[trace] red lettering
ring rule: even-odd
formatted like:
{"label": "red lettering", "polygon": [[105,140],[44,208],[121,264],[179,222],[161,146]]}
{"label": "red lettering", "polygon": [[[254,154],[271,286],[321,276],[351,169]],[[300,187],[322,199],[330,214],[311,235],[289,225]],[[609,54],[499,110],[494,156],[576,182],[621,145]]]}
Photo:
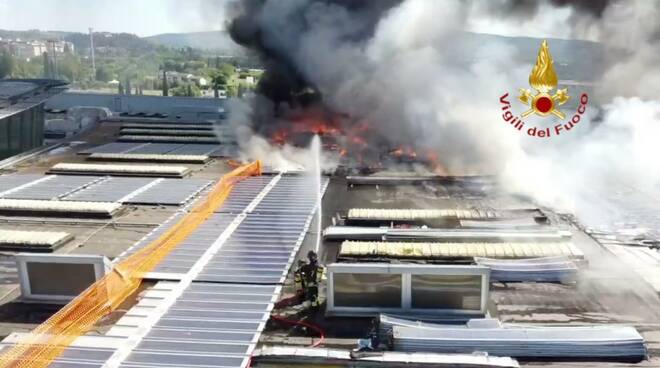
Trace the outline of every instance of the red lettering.
{"label": "red lettering", "polygon": [[586,105],[588,101],[588,95],[585,93],[583,93],[580,97],[580,102],[582,105]]}
{"label": "red lettering", "polygon": [[554,126],[555,134],[558,135],[560,134],[560,130],[562,130],[562,125],[560,124]]}

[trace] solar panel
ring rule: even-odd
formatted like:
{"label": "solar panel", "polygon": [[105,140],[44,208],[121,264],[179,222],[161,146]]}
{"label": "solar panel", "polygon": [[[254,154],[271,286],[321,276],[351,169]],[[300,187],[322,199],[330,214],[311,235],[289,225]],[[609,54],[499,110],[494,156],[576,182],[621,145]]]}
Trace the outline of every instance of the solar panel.
{"label": "solar panel", "polygon": [[240,151],[237,145],[233,144],[224,144],[220,146],[219,146],[214,150],[207,154],[212,157],[236,157]]}
{"label": "solar panel", "polygon": [[103,153],[124,153],[128,151],[137,147],[145,145],[145,143],[121,142],[114,142],[90,148],[86,150],[79,152],[80,154]]}
{"label": "solar panel", "polygon": [[174,150],[167,153],[173,155],[208,155],[213,152],[217,150],[222,146],[214,144],[185,144],[180,147]]}
{"label": "solar panel", "polygon": [[270,176],[258,176],[256,177],[251,177],[238,182],[234,187],[230,195],[216,212],[242,212],[248,204],[261,192],[272,179]]}
{"label": "solar panel", "polygon": [[[110,348],[84,347],[72,347],[70,346],[65,349],[52,363],[48,365],[51,368],[100,368],[116,350]],[[0,351],[4,350],[10,347],[12,344],[3,344]]]}
{"label": "solar panel", "polygon": [[268,318],[280,288],[274,285],[264,286],[244,285],[236,286],[202,283],[192,283],[150,330],[123,363],[120,367],[133,367],[158,364],[191,367],[241,367],[245,364],[255,346]]}
{"label": "solar panel", "polygon": [[226,214],[213,214],[189,236],[180,243],[173,252],[163,259],[153,271],[156,272],[184,274],[188,273],[193,266],[210,246],[222,233],[226,228],[234,219],[236,215]]}
{"label": "solar panel", "polygon": [[[236,184],[221,211],[214,214],[171,252],[153,272],[185,275],[181,284],[185,288],[162,316],[156,320],[132,350],[122,352],[118,359],[123,360],[121,366],[127,368],[167,366],[176,367],[245,367],[263,329],[281,289],[281,286],[310,223],[316,202],[309,200],[301,204],[278,199],[281,194],[306,193],[313,187],[305,186],[302,179],[290,179],[282,176],[272,177],[263,176],[245,179]],[[282,211],[252,212],[252,204],[270,198],[282,205]],[[293,212],[289,211],[292,207],[297,209]]]}
{"label": "solar panel", "polygon": [[80,190],[65,197],[63,200],[88,201],[117,202],[158,179],[150,178],[138,178],[116,177],[111,177],[106,180]]}
{"label": "solar panel", "polygon": [[150,143],[145,145],[141,145],[135,148],[128,151],[122,152],[123,153],[146,154],[164,154],[182,147],[184,144],[172,143]]}
{"label": "solar panel", "polygon": [[141,249],[155,240],[162,235],[171,227],[179,221],[183,216],[186,212],[180,211],[174,213],[171,217],[166,220],[157,227],[155,228],[132,246],[130,247],[116,258],[115,261],[124,259],[134,253]]}
{"label": "solar panel", "polygon": [[[277,186],[274,187],[258,205],[255,209],[255,212],[283,212],[288,213],[292,212],[299,213],[309,213],[312,208],[316,205],[318,194],[313,189],[317,185],[317,179],[309,176],[298,175],[296,176],[283,176]],[[321,185],[324,191],[328,182],[327,178],[322,178]]]}
{"label": "solar panel", "polygon": [[26,199],[43,200],[56,199],[81,189],[86,186],[91,185],[106,179],[105,177],[91,176],[59,176],[55,175],[51,179],[45,180],[17,191],[4,195],[3,198],[18,199]]}
{"label": "solar panel", "polygon": [[42,175],[32,174],[18,175],[20,174],[12,174],[10,175],[0,175],[0,196],[5,192],[27,184],[44,177]]}
{"label": "solar panel", "polygon": [[[311,217],[317,201],[317,194],[312,190],[314,179],[302,176],[282,176],[261,200],[252,213],[248,214],[196,278],[197,281],[255,284],[274,284],[283,283],[311,221]],[[236,203],[243,204],[250,197],[249,193],[259,187],[259,183],[253,182],[234,190],[223,208],[230,208]],[[328,181],[324,179],[322,189],[324,190]]]}
{"label": "solar panel", "polygon": [[152,204],[179,205],[189,201],[195,195],[211,184],[212,180],[198,179],[185,179],[181,180],[175,179],[164,179],[146,190],[138,194],[126,201],[127,203],[142,204]]}

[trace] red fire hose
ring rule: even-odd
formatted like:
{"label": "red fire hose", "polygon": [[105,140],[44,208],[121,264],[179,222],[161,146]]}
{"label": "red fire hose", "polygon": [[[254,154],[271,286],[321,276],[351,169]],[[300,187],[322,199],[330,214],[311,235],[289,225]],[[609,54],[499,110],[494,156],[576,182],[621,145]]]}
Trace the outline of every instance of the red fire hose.
{"label": "red fire hose", "polygon": [[[319,337],[319,340],[312,344],[312,347],[317,347],[323,343],[325,338],[325,332],[318,326],[308,322],[291,320],[275,315],[272,315],[269,317],[277,321],[293,325],[298,325],[306,327],[311,329],[318,333]],[[250,357],[247,364],[247,368],[251,368],[252,356]]]}

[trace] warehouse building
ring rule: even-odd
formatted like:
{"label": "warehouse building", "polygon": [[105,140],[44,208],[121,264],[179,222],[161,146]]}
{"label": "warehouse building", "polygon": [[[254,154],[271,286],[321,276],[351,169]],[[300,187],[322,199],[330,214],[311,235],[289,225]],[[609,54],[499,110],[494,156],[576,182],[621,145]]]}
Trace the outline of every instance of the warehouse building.
{"label": "warehouse building", "polygon": [[64,82],[52,80],[14,80],[6,79],[0,81],[0,160],[41,146],[44,141],[44,127],[45,123],[44,102],[50,98],[64,91]]}
{"label": "warehouse building", "polygon": [[[542,365],[584,367],[657,366],[660,338],[657,290],[642,276],[633,272],[609,250],[567,218],[504,191],[487,177],[458,178],[408,176],[414,173],[346,177],[339,173],[319,178],[304,174],[264,169],[262,174],[235,182],[225,200],[213,207],[208,200],[238,155],[232,132],[209,122],[180,121],[142,116],[105,121],[76,137],[76,144],[65,145],[5,169],[0,178],[0,305],[0,355],[17,346],[30,331],[101,276],[114,273],[109,270],[139,257],[174,232],[187,234],[142,276],[140,287],[53,360],[51,367],[89,368],[94,367],[289,367],[293,362],[313,366],[382,367],[510,367]],[[308,251],[315,250],[324,272],[318,277],[317,302],[308,304],[311,292],[300,294],[302,270],[310,270]],[[322,202],[321,226],[317,226],[319,195]],[[535,340],[531,349],[525,350],[526,338]],[[201,205],[206,216],[194,217]]]}

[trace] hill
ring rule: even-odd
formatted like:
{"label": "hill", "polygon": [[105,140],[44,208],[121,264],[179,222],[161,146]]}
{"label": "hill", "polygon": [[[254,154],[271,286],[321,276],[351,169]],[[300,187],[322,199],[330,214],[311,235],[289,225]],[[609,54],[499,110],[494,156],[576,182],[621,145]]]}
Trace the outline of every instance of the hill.
{"label": "hill", "polygon": [[197,49],[221,51],[236,51],[240,49],[240,46],[236,45],[231,39],[228,33],[224,31],[207,31],[205,32],[183,33],[168,33],[145,37],[144,39],[159,45],[176,48],[191,47]]}

